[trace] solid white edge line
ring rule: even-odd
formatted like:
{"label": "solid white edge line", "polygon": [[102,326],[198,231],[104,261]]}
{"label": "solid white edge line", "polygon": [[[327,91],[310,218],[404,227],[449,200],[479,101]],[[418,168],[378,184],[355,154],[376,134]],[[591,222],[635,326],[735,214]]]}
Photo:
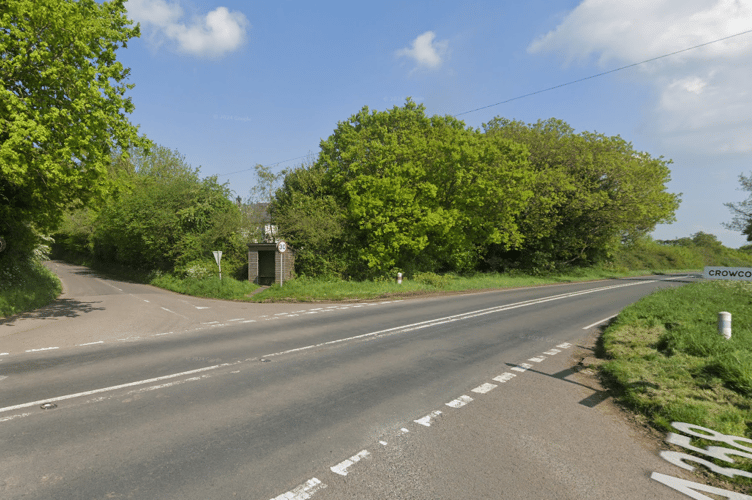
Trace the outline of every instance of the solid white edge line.
{"label": "solid white edge line", "polygon": [[230,365],[235,363],[224,363],[221,364],[169,375],[108,387],[46,399],[36,401],[2,408],[0,408],[0,413],[30,407],[47,403],[57,402],[70,399],[131,387],[179,377],[207,371]]}
{"label": "solid white edge line", "polygon": [[78,346],[87,346],[91,345],[100,344],[104,343],[104,341],[98,341],[94,342],[92,342],[81,344],[76,345]]}
{"label": "solid white edge line", "polygon": [[606,322],[618,316],[618,313],[613,315],[596,322],[584,327],[583,326],[583,330],[587,330],[593,327]]}
{"label": "solid white edge line", "polygon": [[656,282],[657,280],[628,283],[551,296],[539,299],[533,299],[516,303],[493,307],[425,321],[382,330],[322,343],[310,345],[270,354],[262,355],[266,358],[294,353],[325,346],[390,333],[405,332],[439,325],[480,316],[543,303],[601,291]]}

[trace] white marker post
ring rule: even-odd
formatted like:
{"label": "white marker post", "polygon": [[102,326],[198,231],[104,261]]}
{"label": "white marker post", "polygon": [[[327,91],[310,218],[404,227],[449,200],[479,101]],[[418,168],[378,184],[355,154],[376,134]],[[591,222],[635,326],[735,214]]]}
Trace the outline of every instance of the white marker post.
{"label": "white marker post", "polygon": [[718,334],[722,336],[727,340],[731,339],[732,331],[731,327],[732,317],[731,313],[727,312],[718,312]]}
{"label": "white marker post", "polygon": [[222,251],[213,251],[213,253],[214,257],[219,269],[219,277],[220,281],[222,279],[221,270],[221,263]]}

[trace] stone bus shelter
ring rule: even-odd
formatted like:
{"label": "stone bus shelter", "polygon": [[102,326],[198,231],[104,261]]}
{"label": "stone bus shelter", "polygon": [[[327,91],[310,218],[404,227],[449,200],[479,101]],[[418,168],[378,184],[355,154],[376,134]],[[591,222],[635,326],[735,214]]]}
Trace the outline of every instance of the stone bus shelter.
{"label": "stone bus shelter", "polygon": [[248,245],[248,280],[259,285],[269,285],[276,283],[285,282],[292,279],[294,268],[294,253],[292,249],[288,247],[283,253],[279,251],[278,243],[253,243]]}

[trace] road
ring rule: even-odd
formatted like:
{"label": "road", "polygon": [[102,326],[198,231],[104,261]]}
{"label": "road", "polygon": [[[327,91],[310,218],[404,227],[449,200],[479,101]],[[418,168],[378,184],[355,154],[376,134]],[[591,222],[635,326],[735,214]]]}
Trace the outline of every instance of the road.
{"label": "road", "polygon": [[682,285],[688,277],[648,277],[396,301],[332,304],[248,304],[189,298],[150,287],[102,279],[83,268],[53,263],[65,286],[65,296],[45,310],[0,323],[0,498],[81,499],[116,498],[203,499],[236,498],[687,498],[649,479],[652,470],[675,475],[676,471],[612,415],[600,410],[604,395],[571,372],[572,354],[597,325],[654,289]]}

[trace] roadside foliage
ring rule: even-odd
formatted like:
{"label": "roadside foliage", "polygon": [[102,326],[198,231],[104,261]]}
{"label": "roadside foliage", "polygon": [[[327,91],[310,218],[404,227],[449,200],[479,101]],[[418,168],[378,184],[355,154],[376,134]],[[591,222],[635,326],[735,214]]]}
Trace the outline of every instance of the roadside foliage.
{"label": "roadside foliage", "polygon": [[577,135],[566,123],[555,119],[529,124],[497,118],[476,131],[452,116],[426,116],[424,107],[408,99],[404,106],[375,112],[366,107],[337,126],[332,135],[322,142],[317,160],[288,172],[271,205],[271,214],[281,233],[299,252],[298,272],[312,277],[320,274],[359,278],[371,278],[393,273],[503,271],[514,269],[547,272],[608,261],[622,244],[640,240],[659,223],[672,221],[680,199],[665,189],[670,178],[669,161],[636,151],[624,139],[586,132]]}

